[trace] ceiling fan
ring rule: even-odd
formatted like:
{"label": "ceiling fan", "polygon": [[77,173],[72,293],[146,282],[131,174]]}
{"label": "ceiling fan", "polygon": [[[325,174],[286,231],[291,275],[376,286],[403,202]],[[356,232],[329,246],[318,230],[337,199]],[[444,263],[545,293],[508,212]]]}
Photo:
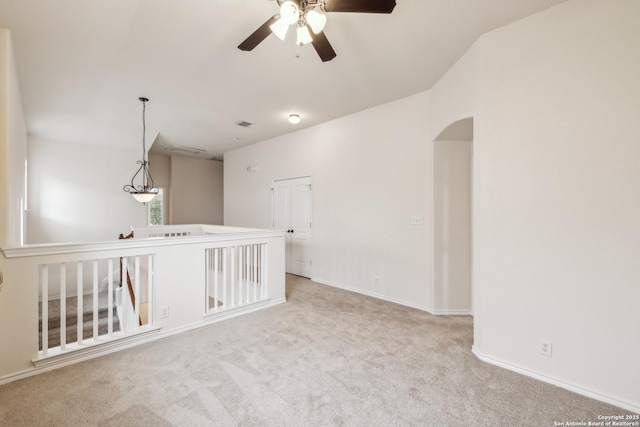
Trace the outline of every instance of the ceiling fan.
{"label": "ceiling fan", "polygon": [[295,24],[297,29],[297,45],[311,43],[323,62],[331,61],[337,55],[323,32],[326,21],[326,12],[347,12],[391,14],[396,4],[396,0],[277,0],[281,12],[271,17],[238,46],[240,50],[251,51],[272,33],[282,40],[284,40],[289,27]]}

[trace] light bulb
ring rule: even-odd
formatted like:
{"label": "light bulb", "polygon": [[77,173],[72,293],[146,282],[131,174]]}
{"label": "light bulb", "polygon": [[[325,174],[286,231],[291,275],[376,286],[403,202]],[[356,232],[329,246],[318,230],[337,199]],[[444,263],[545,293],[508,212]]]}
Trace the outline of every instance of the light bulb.
{"label": "light bulb", "polygon": [[308,43],[312,42],[312,38],[310,33],[306,25],[302,25],[304,26],[299,26],[297,29],[297,41],[296,43],[301,46]]}
{"label": "light bulb", "polygon": [[280,15],[282,20],[284,20],[288,24],[293,24],[297,22],[299,18],[299,10],[298,6],[295,2],[291,1],[285,1],[281,6],[280,11]]}
{"label": "light bulb", "polygon": [[326,20],[327,20],[326,16],[320,7],[315,7],[317,8],[313,9],[306,14],[306,20],[309,25],[314,33],[317,34],[321,32],[324,28],[326,24]]}

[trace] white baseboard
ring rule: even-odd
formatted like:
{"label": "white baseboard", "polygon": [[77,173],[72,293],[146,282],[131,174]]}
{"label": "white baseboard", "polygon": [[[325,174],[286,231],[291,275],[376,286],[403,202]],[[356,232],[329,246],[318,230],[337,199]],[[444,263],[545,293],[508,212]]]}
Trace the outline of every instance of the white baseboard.
{"label": "white baseboard", "polygon": [[379,299],[427,312],[433,315],[465,316],[472,316],[472,310],[432,310],[425,306],[398,299],[389,297],[375,292],[360,289],[340,284],[327,280],[319,278],[311,278],[312,281],[322,284],[342,289]]}
{"label": "white baseboard", "polygon": [[471,310],[431,310],[430,312],[431,314],[441,316],[439,315],[448,316],[472,316],[473,314]]}
{"label": "white baseboard", "polygon": [[472,346],[472,352],[481,360],[487,363],[518,373],[535,379],[547,383],[551,384],[576,393],[605,403],[610,404],[629,411],[640,414],[640,404],[627,401],[580,386],[555,378],[540,374],[536,372],[518,366],[483,353],[474,346]]}
{"label": "white baseboard", "polygon": [[215,323],[260,310],[286,302],[286,298],[281,298],[279,299],[270,299],[250,304],[237,308],[233,308],[217,313],[212,313],[204,315],[205,325]]}
{"label": "white baseboard", "polygon": [[312,281],[318,283],[353,292],[394,303],[430,313],[432,312],[425,306],[420,305],[406,301],[389,297],[384,295],[369,291],[347,286],[326,280],[319,278],[311,278]]}
{"label": "white baseboard", "polygon": [[130,335],[103,342],[96,342],[86,346],[82,346],[68,352],[54,354],[41,358],[32,361],[36,369],[43,369],[60,367],[90,359],[97,356],[110,353],[146,342],[153,340],[160,332],[161,327],[152,327],[134,335]]}

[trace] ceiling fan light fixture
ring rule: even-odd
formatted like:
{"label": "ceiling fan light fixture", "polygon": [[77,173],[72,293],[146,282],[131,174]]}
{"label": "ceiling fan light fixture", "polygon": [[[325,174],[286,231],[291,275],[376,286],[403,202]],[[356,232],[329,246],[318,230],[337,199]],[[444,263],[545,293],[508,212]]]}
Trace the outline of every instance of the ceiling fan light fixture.
{"label": "ceiling fan light fixture", "polygon": [[284,19],[280,18],[275,23],[270,26],[271,31],[281,40],[285,40],[286,35],[288,31],[290,24],[287,23]]}
{"label": "ceiling fan light fixture", "polygon": [[290,25],[295,23],[299,21],[300,11],[298,5],[294,2],[289,0],[284,2],[283,2],[280,9],[280,13],[281,19],[285,21],[286,23]]}
{"label": "ceiling fan light fixture", "polygon": [[306,15],[306,20],[309,25],[314,33],[317,34],[321,32],[324,28],[326,24],[327,19],[326,15],[322,10],[320,6],[319,6],[314,9],[310,10]]}
{"label": "ceiling fan light fixture", "polygon": [[312,37],[306,25],[302,25],[297,28],[297,41],[296,43],[300,46],[307,44],[312,42]]}

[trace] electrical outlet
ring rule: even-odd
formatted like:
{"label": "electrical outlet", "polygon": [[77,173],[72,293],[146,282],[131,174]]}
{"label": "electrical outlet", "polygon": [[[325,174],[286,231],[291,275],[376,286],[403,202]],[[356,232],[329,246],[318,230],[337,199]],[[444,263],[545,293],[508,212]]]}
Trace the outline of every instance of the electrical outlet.
{"label": "electrical outlet", "polygon": [[379,280],[378,276],[374,276],[373,279],[373,281],[374,287],[378,287],[379,285]]}
{"label": "electrical outlet", "polygon": [[160,309],[160,317],[163,318],[168,318],[169,316],[169,306],[165,306]]}
{"label": "electrical outlet", "polygon": [[539,350],[540,354],[550,357],[552,356],[552,342],[548,340],[540,340]]}

